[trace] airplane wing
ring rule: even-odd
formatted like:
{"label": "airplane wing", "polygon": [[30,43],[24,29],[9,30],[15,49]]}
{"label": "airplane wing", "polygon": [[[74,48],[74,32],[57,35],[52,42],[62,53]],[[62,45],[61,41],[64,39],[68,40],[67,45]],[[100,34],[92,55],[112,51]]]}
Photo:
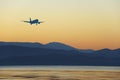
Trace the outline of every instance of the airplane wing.
{"label": "airplane wing", "polygon": [[30,21],[24,21],[22,22],[30,23]]}
{"label": "airplane wing", "polygon": [[44,21],[40,21],[40,23],[44,23]]}

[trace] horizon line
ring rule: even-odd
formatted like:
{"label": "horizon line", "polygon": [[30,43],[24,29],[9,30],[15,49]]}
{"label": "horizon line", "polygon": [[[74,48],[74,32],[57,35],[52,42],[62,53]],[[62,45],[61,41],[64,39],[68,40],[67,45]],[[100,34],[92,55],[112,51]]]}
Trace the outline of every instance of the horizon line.
{"label": "horizon line", "polygon": [[60,41],[56,42],[57,41],[50,42],[44,43],[46,44],[43,43],[30,41],[29,42],[23,41],[19,42],[21,41],[0,41],[0,44],[2,42],[6,43],[4,42],[15,43],[36,43],[44,45],[51,43],[58,43],[66,45],[72,47],[76,49],[83,50],[92,50],[96,51],[100,50],[105,49],[113,50],[120,49],[119,47],[114,49],[108,48],[95,49],[87,48],[89,49],[83,49],[74,47],[71,45],[67,44],[63,42],[58,42]]}

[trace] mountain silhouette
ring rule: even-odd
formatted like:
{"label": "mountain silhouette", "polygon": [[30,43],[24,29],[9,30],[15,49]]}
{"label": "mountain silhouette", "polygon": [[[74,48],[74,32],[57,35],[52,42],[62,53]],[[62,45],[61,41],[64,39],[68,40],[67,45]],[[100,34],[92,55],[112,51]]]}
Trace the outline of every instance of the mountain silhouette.
{"label": "mountain silhouette", "polygon": [[36,43],[24,42],[0,42],[0,46],[10,45],[19,46],[25,47],[38,48],[43,48],[52,49],[65,50],[76,50],[76,48],[70,46],[59,42],[52,42],[47,44],[43,44],[35,42]]}
{"label": "mountain silhouette", "polygon": [[53,49],[66,50],[76,50],[76,48],[70,46],[62,43],[56,42],[52,42],[45,45],[47,48]]}
{"label": "mountain silhouette", "polygon": [[0,46],[7,46],[12,45],[17,46],[30,47],[40,47],[38,48],[44,47],[44,45],[40,43],[34,42],[35,43],[27,42],[0,42]]}
{"label": "mountain silhouette", "polygon": [[0,42],[0,65],[76,65],[99,66],[120,66],[120,49],[111,50],[109,49],[103,49],[95,51],[93,50],[88,50],[88,55],[85,51],[84,49],[83,52],[81,52],[82,50],[77,49],[70,46],[62,43],[54,42],[46,44],[35,43],[21,42]]}

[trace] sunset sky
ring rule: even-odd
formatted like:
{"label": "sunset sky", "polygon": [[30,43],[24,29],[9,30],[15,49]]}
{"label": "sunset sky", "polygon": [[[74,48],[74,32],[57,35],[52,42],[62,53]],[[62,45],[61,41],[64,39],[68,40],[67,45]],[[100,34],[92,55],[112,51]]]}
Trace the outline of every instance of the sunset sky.
{"label": "sunset sky", "polygon": [[[72,46],[77,48],[84,49],[96,49],[109,48],[111,49],[120,48],[120,0],[0,0],[0,41],[15,42],[39,42],[45,44],[51,42],[61,42]],[[25,20],[29,20],[30,16],[33,20],[37,18],[45,22],[37,26],[35,25],[30,25],[21,21]]]}

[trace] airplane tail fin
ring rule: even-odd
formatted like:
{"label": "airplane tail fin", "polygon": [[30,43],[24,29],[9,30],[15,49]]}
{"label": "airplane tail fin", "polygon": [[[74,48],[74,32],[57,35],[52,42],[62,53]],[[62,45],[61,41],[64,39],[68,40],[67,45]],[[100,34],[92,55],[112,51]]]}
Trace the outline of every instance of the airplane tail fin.
{"label": "airplane tail fin", "polygon": [[30,21],[31,23],[31,19],[30,17]]}

